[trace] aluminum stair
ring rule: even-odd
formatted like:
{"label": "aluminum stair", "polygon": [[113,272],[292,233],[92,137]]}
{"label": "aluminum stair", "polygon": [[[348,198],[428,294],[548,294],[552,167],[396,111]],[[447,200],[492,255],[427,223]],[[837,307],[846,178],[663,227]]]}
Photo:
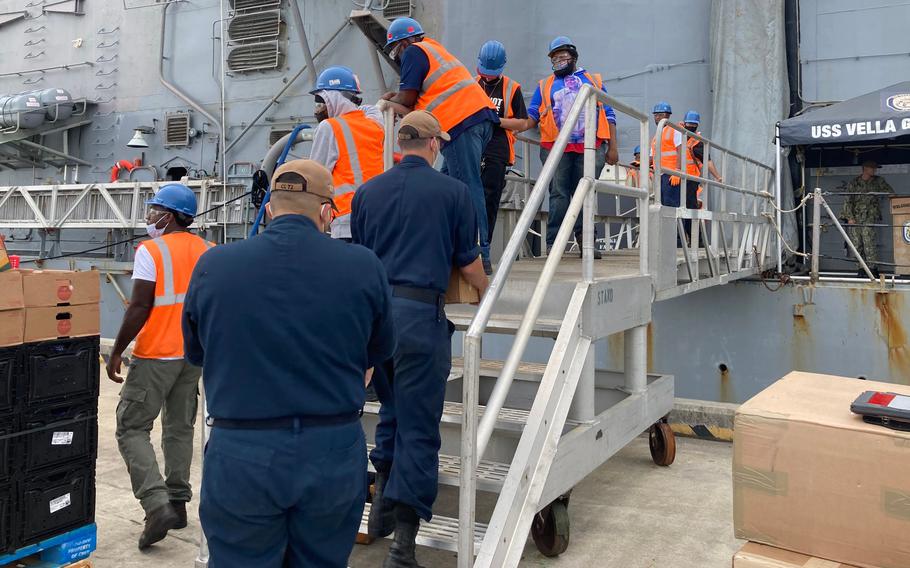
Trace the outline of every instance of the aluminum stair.
{"label": "aluminum stair", "polygon": [[372,11],[366,10],[355,10],[350,13],[349,19],[354,25],[358,27],[373,47],[397,73],[400,73],[400,65],[387,54],[384,48],[387,40],[387,32],[390,22],[385,18]]}

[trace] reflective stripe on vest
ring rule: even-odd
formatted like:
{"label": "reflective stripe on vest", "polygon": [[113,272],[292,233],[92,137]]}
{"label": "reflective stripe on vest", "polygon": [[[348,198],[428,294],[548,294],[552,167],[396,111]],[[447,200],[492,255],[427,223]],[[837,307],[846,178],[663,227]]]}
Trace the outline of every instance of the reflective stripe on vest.
{"label": "reflective stripe on vest", "polygon": [[[539,126],[541,137],[541,142],[554,142],[559,135],[559,126],[556,122],[552,106],[552,89],[556,76],[551,74],[547,79],[539,81],[539,87],[541,94],[541,103],[538,108],[539,118]],[[603,104],[598,102],[597,132],[596,137],[601,140],[609,140],[611,136],[608,122]],[[601,90],[603,83],[600,74],[590,74],[585,70],[583,75],[595,89]]]}
{"label": "reflective stripe on vest", "polygon": [[693,138],[687,138],[687,164],[686,173],[690,175],[701,176],[701,167],[702,163],[698,160],[696,158],[693,152],[694,148],[701,142]]}
{"label": "reflective stripe on vest", "polygon": [[439,43],[428,37],[414,44],[426,54],[429,64],[428,73],[422,85],[414,109],[431,111],[440,123],[442,130],[448,131],[470,116],[486,108],[495,110],[494,106],[482,89],[477,84],[465,66]]}
{"label": "reflective stripe on vest", "polygon": [[359,186],[383,171],[382,150],[384,136],[382,127],[371,120],[359,109],[328,120],[338,143],[339,155],[332,172],[334,188],[334,201],[337,209],[336,218],[350,214],[354,193]]}
{"label": "reflective stripe on vest", "polygon": [[[158,247],[161,255],[163,279],[164,295],[156,296],[154,300],[154,306],[166,306],[184,303],[186,293],[175,294],[174,275],[173,263],[170,250],[164,239],[160,237],[152,240]],[[215,244],[202,240],[208,248],[212,248]]]}

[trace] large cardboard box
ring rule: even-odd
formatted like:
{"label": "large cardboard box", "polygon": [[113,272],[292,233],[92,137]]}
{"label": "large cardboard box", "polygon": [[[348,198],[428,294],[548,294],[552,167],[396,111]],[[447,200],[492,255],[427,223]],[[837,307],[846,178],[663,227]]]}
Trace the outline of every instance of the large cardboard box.
{"label": "large cardboard box", "polygon": [[894,261],[896,265],[895,271],[899,274],[910,274],[910,197],[892,197],[890,201],[892,217],[893,237]]}
{"label": "large cardboard box", "polygon": [[733,478],[734,500],[734,525],[736,537],[852,565],[869,568],[910,568],[910,433],[868,424],[850,412],[850,403],[865,390],[881,390],[910,395],[910,386],[798,372],[791,373],[738,408],[735,419]]}
{"label": "large cardboard box", "polygon": [[733,558],[733,568],[856,568],[845,564],[808,556],[768,546],[749,542]]}
{"label": "large cardboard box", "polygon": [[12,346],[23,343],[23,337],[25,317],[25,309],[12,309],[10,310],[0,310],[0,347]]}
{"label": "large cardboard box", "polygon": [[98,303],[71,306],[30,307],[25,309],[25,321],[23,339],[25,343],[71,337],[93,336],[100,334],[100,308]]}
{"label": "large cardboard box", "polygon": [[445,298],[446,304],[471,304],[479,302],[479,293],[477,289],[467,282],[458,268],[453,268],[450,275],[450,279]]}
{"label": "large cardboard box", "polygon": [[46,270],[22,270],[22,285],[25,303],[25,307],[34,307],[55,306],[64,304],[77,305],[96,303],[100,303],[100,276],[97,270],[81,271]]}
{"label": "large cardboard box", "polygon": [[20,309],[25,306],[23,293],[22,278],[21,272],[17,270],[9,270],[0,273],[0,310]]}

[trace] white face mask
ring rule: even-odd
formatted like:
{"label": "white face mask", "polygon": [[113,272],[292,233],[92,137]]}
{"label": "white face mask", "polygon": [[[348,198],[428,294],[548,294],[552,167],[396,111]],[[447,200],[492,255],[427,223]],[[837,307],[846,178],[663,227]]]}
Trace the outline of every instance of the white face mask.
{"label": "white face mask", "polygon": [[163,228],[157,228],[157,221],[153,224],[148,224],[146,227],[147,234],[153,239],[163,236],[169,224],[169,221]]}

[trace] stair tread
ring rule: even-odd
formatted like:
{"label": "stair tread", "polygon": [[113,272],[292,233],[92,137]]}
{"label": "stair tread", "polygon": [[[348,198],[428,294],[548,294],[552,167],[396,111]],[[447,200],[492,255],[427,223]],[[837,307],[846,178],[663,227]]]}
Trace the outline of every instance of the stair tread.
{"label": "stair tread", "polygon": [[[416,540],[417,544],[434,548],[457,552],[458,534],[458,519],[435,514],[429,523],[421,521],[419,530]],[[474,532],[475,550],[480,547],[487,529],[487,523],[475,522]],[[365,534],[367,530],[367,522],[371,504],[366,503],[363,514],[360,531]]]}
{"label": "stair tread", "polygon": [[[517,372],[522,374],[543,375],[546,369],[546,363],[537,363],[521,362],[518,367]],[[501,372],[504,366],[504,360],[484,359],[480,360],[480,371],[490,371]],[[462,357],[453,357],[452,362],[452,370],[451,375],[457,373],[459,377],[463,375],[464,362]]]}
{"label": "stair tread", "polygon": [[[502,486],[508,473],[511,464],[486,460],[481,460],[477,467],[476,472],[478,487],[482,490],[496,490]],[[460,481],[460,456],[455,456],[443,454],[439,454],[439,483],[451,486],[458,486]],[[375,445],[368,443],[367,447],[370,451]]]}
{"label": "stair tread", "polygon": [[[520,409],[504,408],[499,413],[497,423],[497,428],[510,430],[521,431],[526,423],[529,415],[529,411]],[[447,401],[444,404],[442,422],[461,423],[463,414],[463,404],[459,402]],[[364,406],[364,413],[378,414],[380,404],[377,402],[367,402]],[[576,426],[580,424],[578,420],[566,419],[566,426]],[[485,406],[478,406],[480,417],[485,411]]]}

